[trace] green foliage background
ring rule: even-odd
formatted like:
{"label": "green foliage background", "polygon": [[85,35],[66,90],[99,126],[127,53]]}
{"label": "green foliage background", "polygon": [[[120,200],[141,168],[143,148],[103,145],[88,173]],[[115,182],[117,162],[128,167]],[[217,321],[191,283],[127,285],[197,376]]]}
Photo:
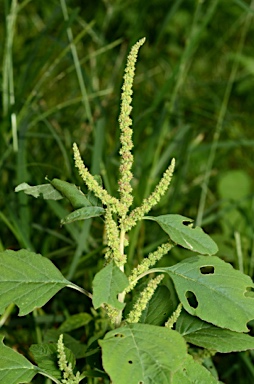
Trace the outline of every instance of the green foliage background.
{"label": "green foliage background", "polygon": [[[60,228],[60,219],[70,212],[70,206],[61,202],[47,202],[14,192],[14,188],[23,181],[32,185],[43,184],[46,175],[50,179],[56,177],[80,185],[80,180],[73,166],[72,144],[75,140],[79,145],[85,162],[93,174],[99,174],[110,193],[117,194],[117,179],[119,140],[118,119],[123,71],[128,50],[137,40],[145,36],[146,42],[139,56],[134,87],[133,112],[135,205],[139,204],[144,196],[148,195],[168,165],[172,157],[176,157],[176,169],[171,188],[152,214],[177,213],[197,220],[216,241],[219,247],[219,256],[252,277],[254,267],[253,226],[253,106],[254,102],[253,57],[253,1],[228,0],[124,1],[79,1],[71,0],[67,2],[69,20],[64,19],[62,8],[64,1],[51,0],[44,2],[6,0],[1,2],[0,44],[2,107],[0,125],[0,250],[28,248],[53,260],[67,278],[89,289],[94,275],[103,264],[103,222],[98,218]],[[31,316],[17,319],[14,308],[7,327],[3,329],[8,345],[15,345],[27,356],[27,345],[38,342],[52,326],[60,324],[70,313],[91,312],[89,299],[79,302],[76,293],[65,294],[61,292],[41,311],[39,323]],[[252,352],[215,356],[215,363],[223,382],[253,383],[254,375]],[[149,221],[145,221],[132,231],[128,256],[131,266],[166,239],[160,227]],[[94,335],[103,336],[108,321],[98,316],[94,328],[88,325],[77,335],[85,344]],[[165,265],[173,264],[189,255],[188,251],[178,248],[171,252]],[[67,40],[71,29],[77,54],[76,59]],[[46,379],[35,378],[40,382]]]}

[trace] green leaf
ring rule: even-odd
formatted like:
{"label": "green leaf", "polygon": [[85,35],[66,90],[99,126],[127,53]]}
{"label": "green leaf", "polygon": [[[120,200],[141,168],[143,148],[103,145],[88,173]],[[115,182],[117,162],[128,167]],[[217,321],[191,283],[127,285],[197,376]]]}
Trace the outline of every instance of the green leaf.
{"label": "green leaf", "polygon": [[[62,378],[62,374],[59,369],[58,362],[58,357],[57,344],[47,343],[41,343],[39,344],[35,344],[31,345],[30,350],[33,356],[35,361],[40,368],[45,371],[49,374],[58,379]],[[64,347],[65,352],[68,363],[72,363],[72,368],[74,368],[76,364],[76,360],[74,355],[70,349]]]}
{"label": "green leaf", "polygon": [[22,316],[32,312],[34,308],[43,306],[48,301],[61,289],[66,286],[72,284],[67,280],[65,279],[61,273],[50,260],[36,253],[25,250],[15,251],[7,250],[0,253],[0,268],[1,272],[0,277],[0,314],[2,314],[7,306],[13,302],[20,308],[19,315]]}
{"label": "green leaf", "polygon": [[69,317],[67,320],[62,323],[59,329],[59,332],[63,333],[65,332],[69,332],[75,329],[82,327],[86,325],[92,320],[92,316],[90,314],[86,313],[79,313]]}
{"label": "green leaf", "polygon": [[169,236],[173,242],[180,245],[185,248],[198,253],[207,255],[211,255],[215,254],[219,250],[216,244],[208,235],[203,232],[202,228],[198,227],[192,228],[191,224],[193,220],[183,216],[174,214],[169,214],[167,215],[162,215],[157,217],[147,216],[143,218],[156,221]]}
{"label": "green leaf", "polygon": [[217,384],[219,383],[212,375],[208,370],[196,361],[193,360],[192,356],[188,355],[186,360],[184,362],[182,367],[175,373],[174,372],[173,378],[170,384]]}
{"label": "green leaf", "polygon": [[23,192],[36,198],[42,195],[43,198],[47,200],[58,200],[63,198],[63,196],[50,184],[44,184],[36,186],[30,186],[29,184],[25,183],[21,183],[15,188],[15,192],[18,192],[23,191]]}
{"label": "green leaf", "polygon": [[170,290],[164,285],[162,285],[157,288],[148,304],[146,308],[143,312],[139,322],[142,323],[157,325],[161,325],[164,324],[172,313],[174,308],[173,303],[170,299]]}
{"label": "green leaf", "polygon": [[213,325],[203,321],[196,317],[190,315],[184,311],[180,316],[177,321],[176,326],[176,330],[184,337],[187,342],[207,349],[214,350],[221,353],[225,353],[245,351],[245,350],[254,349],[254,338],[246,334],[238,333],[230,330],[219,328]]}
{"label": "green leaf", "polygon": [[76,209],[84,207],[92,206],[90,202],[81,190],[74,184],[55,178],[51,181],[50,180],[51,185],[57,190],[66,198],[70,201],[71,205]]}
{"label": "green leaf", "polygon": [[58,365],[57,348],[57,344],[39,343],[41,344],[33,344],[29,349],[32,354],[35,361],[38,366],[57,379],[60,379],[62,375],[60,370],[59,369]]}
{"label": "green leaf", "polygon": [[3,338],[1,338],[0,345],[0,384],[10,384],[29,383],[32,379],[38,372],[38,369],[32,364],[23,356],[12,349],[5,346],[3,342]]}
{"label": "green leaf", "polygon": [[92,217],[96,217],[101,215],[106,211],[102,208],[100,207],[96,207],[90,206],[92,207],[84,207],[76,210],[71,213],[61,220],[61,224],[68,224],[75,221],[79,220],[83,220],[88,219]]}
{"label": "green leaf", "polygon": [[254,318],[254,299],[250,294],[249,290],[253,290],[254,285],[250,277],[233,268],[230,264],[223,261],[215,256],[196,256],[185,260],[171,267],[159,268],[158,271],[163,272],[167,272],[171,277],[174,283],[179,298],[183,305],[185,310],[191,314],[199,317],[203,320],[223,328],[238,332],[243,332],[248,331],[246,324]]}
{"label": "green leaf", "polygon": [[102,348],[102,356],[103,366],[105,370],[109,375],[113,384],[147,383],[166,384],[171,383],[171,378],[172,372],[176,371],[183,363],[187,356],[186,345],[181,335],[177,332],[168,328],[145,324],[131,324],[106,333],[105,339],[98,341]]}
{"label": "green leaf", "polygon": [[108,304],[119,310],[123,309],[125,303],[121,303],[118,301],[116,296],[124,290],[129,284],[128,279],[124,273],[112,262],[105,267],[95,275],[93,282],[93,304],[95,309],[99,308],[103,304]]}

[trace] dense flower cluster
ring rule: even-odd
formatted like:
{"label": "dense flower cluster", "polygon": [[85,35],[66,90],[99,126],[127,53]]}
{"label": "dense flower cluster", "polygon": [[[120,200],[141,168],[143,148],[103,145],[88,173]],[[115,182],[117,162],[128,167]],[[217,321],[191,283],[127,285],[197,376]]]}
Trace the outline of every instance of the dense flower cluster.
{"label": "dense flower cluster", "polygon": [[140,294],[136,303],[135,303],[126,320],[129,323],[137,323],[139,320],[141,316],[142,312],[143,312],[154,293],[157,287],[164,277],[163,273],[159,275],[155,278],[150,280],[147,286]]}
{"label": "dense flower cluster", "polygon": [[170,166],[168,168],[163,175],[163,176],[159,183],[156,187],[154,191],[148,198],[144,199],[142,205],[134,209],[126,219],[125,222],[125,226],[126,230],[130,230],[137,222],[143,218],[145,214],[149,212],[153,206],[154,206],[160,201],[161,197],[165,194],[168,189],[173,175],[175,164],[175,159],[172,159]]}
{"label": "dense flower cluster", "polygon": [[119,172],[120,170],[119,189],[121,201],[124,207],[122,212],[122,218],[123,220],[133,200],[131,182],[133,176],[131,170],[133,162],[133,156],[131,152],[133,145],[131,124],[132,126],[132,122],[130,115],[132,108],[131,104],[132,98],[132,89],[138,52],[139,48],[145,43],[145,37],[136,43],[132,48],[128,57],[124,78],[124,82],[122,87],[121,106],[119,121],[121,136],[120,134],[121,147],[120,152],[121,158]]}
{"label": "dense flower cluster", "polygon": [[167,254],[169,250],[173,247],[172,243],[169,242],[159,246],[157,250],[149,254],[147,258],[143,259],[139,265],[135,268],[133,269],[131,274],[129,277],[129,285],[124,292],[128,293],[134,288],[138,281],[138,278],[143,274],[166,254]]}
{"label": "dense flower cluster", "polygon": [[57,345],[58,355],[58,364],[60,369],[63,373],[63,378],[61,381],[62,384],[77,384],[81,381],[80,374],[78,371],[76,375],[74,375],[71,363],[68,363],[66,356],[66,355],[64,348],[63,337],[62,333],[59,337]]}

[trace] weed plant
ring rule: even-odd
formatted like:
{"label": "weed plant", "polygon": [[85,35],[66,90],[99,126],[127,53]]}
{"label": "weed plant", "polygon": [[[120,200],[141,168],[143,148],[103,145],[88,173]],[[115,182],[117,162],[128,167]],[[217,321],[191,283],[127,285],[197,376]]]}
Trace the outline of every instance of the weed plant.
{"label": "weed plant", "polygon": [[[251,291],[248,298],[242,294],[253,285],[246,275],[253,277],[252,128],[253,91],[252,2],[237,0],[230,2],[221,0],[201,2],[185,1],[147,3],[127,2],[87,4],[71,0],[67,5],[64,0],[40,5],[30,1],[5,1],[1,11],[6,22],[0,26],[4,40],[2,47],[2,110],[0,150],[1,158],[0,226],[1,264],[1,334],[4,338],[1,355],[10,355],[13,364],[21,363],[25,380],[4,359],[0,364],[1,383],[31,382],[36,383],[79,382],[78,370],[86,383],[130,382],[135,372],[136,356],[129,356],[126,371],[115,357],[112,351],[119,357],[125,349],[115,347],[132,336],[150,341],[136,350],[149,351],[158,341],[163,331],[178,348],[166,353],[167,381],[156,376],[158,382],[184,382],[183,371],[191,378],[191,368],[195,367],[195,375],[207,375],[198,382],[252,383],[254,379],[252,345],[252,311],[246,303],[237,313],[237,304],[251,302]],[[193,250],[198,255],[216,253],[214,242],[200,229],[202,250],[192,243],[201,224],[220,247],[217,256],[197,256],[198,268],[203,278],[215,278],[222,259],[230,263],[242,273],[229,269],[229,279],[236,288],[243,281],[241,300],[230,293],[234,303],[234,312],[219,297],[220,309],[225,308],[235,321],[234,325],[213,307],[213,301],[199,296],[198,284],[193,288],[178,282],[176,269],[194,263]],[[140,36],[146,36],[134,84],[135,92],[131,114],[132,126],[125,125],[130,110],[131,86],[123,94],[120,110],[117,96],[128,50]],[[10,278],[10,258],[18,272],[37,266],[37,275],[46,268],[49,273],[39,285],[28,274],[23,282]],[[161,180],[169,182],[173,166],[164,174],[173,157],[176,165],[170,188],[160,192]],[[137,380],[147,382],[158,369],[150,361],[151,372],[143,372]],[[96,188],[89,186],[84,170],[83,160],[90,174],[95,176]],[[83,178],[84,185],[74,168],[72,151],[73,141],[79,145],[75,149],[75,162]],[[15,281],[14,297],[8,295],[10,281]],[[28,303],[20,297],[26,284],[31,284],[25,293]],[[138,209],[145,206],[151,195],[153,203],[143,211]],[[105,197],[100,196],[101,186],[109,194]],[[220,341],[211,347],[211,336]],[[35,200],[26,193],[45,197]],[[185,365],[177,365],[177,355],[181,358]],[[47,259],[52,260],[62,273],[57,271]],[[115,121],[120,113],[120,131]],[[158,343],[153,355],[164,346]],[[193,332],[185,331],[191,324],[195,328]],[[190,217],[195,218],[195,227],[191,227]],[[28,360],[20,360],[15,350]],[[13,191],[17,186],[27,193]],[[188,342],[188,355],[182,348]],[[23,259],[27,265],[17,269]],[[247,321],[251,333],[245,334]],[[60,289],[67,285],[85,294],[67,288]],[[51,287],[48,292],[42,291],[43,286]],[[38,370],[52,379],[36,374]],[[217,281],[212,286],[221,287],[222,283]],[[156,190],[160,199],[152,195]]]}

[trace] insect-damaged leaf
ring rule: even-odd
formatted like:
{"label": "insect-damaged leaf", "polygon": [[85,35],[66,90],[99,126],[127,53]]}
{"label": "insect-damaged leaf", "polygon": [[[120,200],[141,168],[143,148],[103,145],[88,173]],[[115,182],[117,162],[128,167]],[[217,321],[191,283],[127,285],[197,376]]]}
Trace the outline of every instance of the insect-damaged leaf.
{"label": "insect-damaged leaf", "polygon": [[63,198],[62,194],[57,191],[51,184],[45,184],[34,186],[30,186],[29,184],[25,183],[21,183],[15,188],[15,192],[19,192],[21,191],[36,198],[38,198],[41,194],[44,199],[49,200],[59,200]]}
{"label": "insect-damaged leaf", "polygon": [[72,206],[77,209],[84,207],[89,207],[93,205],[83,192],[74,184],[55,178],[52,181],[48,180],[50,182],[47,184],[43,184],[35,186],[31,186],[27,183],[23,183],[19,185],[15,188],[15,192],[23,191],[23,192],[36,198],[40,196],[47,200],[59,200],[65,197],[69,200]]}
{"label": "insect-damaged leaf", "polygon": [[254,289],[254,285],[250,277],[233,268],[230,264],[223,261],[215,256],[195,256],[187,259],[171,267],[159,268],[158,271],[169,274],[173,281],[179,298],[187,312],[217,326],[239,332],[244,332],[248,331],[246,324],[254,318],[254,298],[251,291]]}
{"label": "insect-damaged leaf", "polygon": [[124,327],[121,327],[107,333],[104,339],[99,342],[102,348],[102,358],[104,368],[109,375],[113,384],[148,383],[170,384],[172,379],[172,372],[176,371],[187,357],[187,349],[183,337],[177,332],[168,328],[145,324],[131,324]]}
{"label": "insect-damaged leaf", "polygon": [[157,217],[149,216],[144,217],[144,219],[152,220],[157,222],[161,227],[169,236],[171,240],[185,248],[198,253],[207,255],[211,255],[215,254],[218,250],[216,243],[199,227],[192,228],[191,224],[193,220],[183,216],[175,214],[169,214],[163,215]]}
{"label": "insect-damaged leaf", "polygon": [[187,355],[187,357],[183,364],[182,368],[181,366],[173,375],[172,380],[169,384],[220,384],[205,367],[201,365],[198,361],[194,360],[192,356],[191,355]]}

